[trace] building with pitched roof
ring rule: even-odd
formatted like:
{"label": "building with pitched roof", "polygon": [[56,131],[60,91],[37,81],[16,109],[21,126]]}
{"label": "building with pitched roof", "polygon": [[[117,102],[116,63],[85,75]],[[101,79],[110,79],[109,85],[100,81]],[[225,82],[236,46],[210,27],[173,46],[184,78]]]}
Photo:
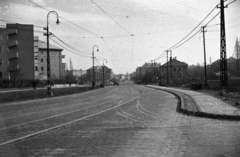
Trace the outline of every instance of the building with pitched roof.
{"label": "building with pitched roof", "polygon": [[161,66],[161,72],[163,76],[162,80],[165,84],[169,79],[169,83],[172,84],[177,84],[186,83],[188,80],[188,76],[187,72],[188,64],[184,62],[179,61],[176,57]]}

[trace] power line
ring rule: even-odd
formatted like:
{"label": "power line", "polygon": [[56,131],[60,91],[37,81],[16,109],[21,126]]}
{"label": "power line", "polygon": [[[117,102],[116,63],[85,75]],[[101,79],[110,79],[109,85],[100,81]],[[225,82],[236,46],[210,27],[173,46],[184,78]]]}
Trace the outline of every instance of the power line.
{"label": "power line", "polygon": [[[183,44],[180,44],[180,46],[177,46],[177,45],[187,38],[190,34],[198,28],[209,15],[215,10],[217,6],[215,6],[207,15],[202,21],[201,19],[201,21],[197,26],[196,25],[192,31],[189,31],[191,32],[187,34],[187,35],[174,45],[167,50],[174,49],[176,48],[174,47],[178,48],[179,47]],[[161,57],[161,55],[162,55],[166,52],[164,51],[160,56],[155,59],[156,60],[160,59],[158,58]],[[200,30],[191,37],[189,37],[191,38],[186,41],[188,41],[200,31]],[[185,41],[184,43],[186,43]]]}
{"label": "power line", "polygon": [[101,38],[104,43],[110,52],[117,58],[116,56],[112,51],[103,38]]}
{"label": "power line", "polygon": [[74,50],[84,54],[87,55],[91,55],[91,53],[88,53],[77,49],[68,44],[62,40],[54,34],[53,33],[54,37],[55,37],[61,42],[66,45],[72,49],[74,49]]}
{"label": "power line", "polygon": [[119,24],[121,23],[119,23],[113,18],[104,10],[97,4],[92,0],[90,1],[96,6],[110,18],[118,25],[129,34],[131,35],[131,33],[125,28],[121,25]]}
{"label": "power line", "polygon": [[[74,25],[79,28],[95,36],[99,37],[99,36],[92,32],[82,27],[81,27],[78,25],[72,22],[61,16],[58,17],[60,17],[66,21],[72,24],[73,25]],[[51,11],[38,4],[30,0],[27,0],[34,4],[43,9],[47,11]]]}
{"label": "power line", "polygon": [[189,36],[192,32],[198,28],[209,15],[215,10],[217,6],[216,6],[209,12],[211,13],[208,13],[206,17],[195,27],[194,28],[190,33],[189,33],[182,39],[177,43],[168,49],[171,49],[178,45],[180,43]]}
{"label": "power line", "polygon": [[89,56],[85,56],[75,52],[65,47],[56,41],[54,39],[50,37],[51,40],[64,49],[65,49],[70,52],[78,56],[89,58],[92,58]]}
{"label": "power line", "polygon": [[170,1],[177,4],[190,8],[201,12],[205,13],[207,13],[203,11],[196,8],[185,5],[181,3],[170,0],[168,1]]}

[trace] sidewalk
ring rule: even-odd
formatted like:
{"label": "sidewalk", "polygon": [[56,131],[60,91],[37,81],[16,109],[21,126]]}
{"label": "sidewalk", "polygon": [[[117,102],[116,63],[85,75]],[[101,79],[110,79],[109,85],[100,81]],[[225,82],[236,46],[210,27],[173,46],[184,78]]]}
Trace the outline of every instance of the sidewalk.
{"label": "sidewalk", "polygon": [[[0,88],[0,94],[3,93],[15,92],[28,91],[33,90],[33,88],[31,87],[26,88],[26,87],[24,88]],[[52,87],[53,88],[64,88],[79,87],[86,87],[91,85],[81,85],[73,84],[70,86],[67,84],[57,84]],[[37,90],[44,90],[48,89],[46,87],[44,88],[40,87],[40,89],[38,86]]]}
{"label": "sidewalk", "polygon": [[[187,95],[194,99],[194,100],[196,104],[199,109],[199,111],[192,111],[190,107],[183,108],[183,104],[181,104],[181,109],[183,110],[187,110],[188,113],[191,113],[195,115],[199,115],[205,117],[214,118],[229,119],[240,120],[240,110],[232,106],[231,106],[224,102],[218,99],[206,94],[190,90],[178,89],[180,88],[165,87],[149,85],[146,86],[148,87],[158,89],[174,93],[180,97],[181,97],[178,93],[182,93]],[[180,99],[182,102],[182,98]]]}

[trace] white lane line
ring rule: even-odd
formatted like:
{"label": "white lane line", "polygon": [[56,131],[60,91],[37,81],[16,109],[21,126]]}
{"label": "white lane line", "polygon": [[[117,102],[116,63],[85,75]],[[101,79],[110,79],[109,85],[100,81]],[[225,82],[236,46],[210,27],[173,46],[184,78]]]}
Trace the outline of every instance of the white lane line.
{"label": "white lane line", "polygon": [[74,120],[60,125],[55,126],[50,128],[35,132],[35,133],[30,134],[20,137],[10,140],[6,141],[7,142],[0,143],[0,147],[6,145],[16,142],[32,137],[46,132],[59,128],[64,126],[69,125],[76,122],[83,120],[96,115],[103,113],[116,108],[128,103],[138,98],[136,97],[124,103],[120,104],[118,104],[118,105],[104,110],[90,115]]}
{"label": "white lane line", "polygon": [[[147,109],[146,109],[141,105],[141,103],[139,102],[139,100],[137,101],[137,104],[136,107],[138,111],[149,116],[152,116],[155,117],[156,119],[157,117],[155,113],[152,112],[147,110]],[[141,111],[140,108],[142,109]],[[144,111],[146,111],[144,112]],[[143,110],[143,111],[142,111]]]}
{"label": "white lane line", "polygon": [[120,111],[125,115],[129,117],[131,117],[135,119],[137,119],[141,121],[143,121],[141,119],[137,117],[126,112],[121,109],[123,108],[120,108]]}
{"label": "white lane line", "polygon": [[7,127],[1,128],[0,127],[0,131],[2,130],[6,130],[11,128],[18,127],[22,125],[24,125],[32,123],[41,121],[57,117],[69,114],[83,110],[98,106],[102,105],[106,103],[110,103],[109,102],[117,100],[123,98],[122,96],[121,98],[119,98],[112,100],[96,105],[94,105],[80,109],[64,113],[55,115],[48,117],[40,119],[34,120],[19,124]]}
{"label": "white lane line", "polygon": [[140,121],[138,119],[134,119],[121,113],[117,111],[117,114],[127,119],[130,119],[134,121]]}
{"label": "white lane line", "polygon": [[[23,114],[24,113],[18,112],[18,114],[22,113],[20,114],[22,115],[17,115],[13,116],[2,119],[0,119],[0,121],[5,121],[10,119],[23,117],[29,115],[39,113],[42,111],[36,110],[38,111],[30,112]],[[60,110],[73,107],[79,106],[79,107],[90,103],[88,102],[84,102],[84,103],[75,105],[65,106],[62,107],[58,109],[57,110]],[[46,111],[51,111],[52,110],[57,111],[55,110],[57,109],[53,107],[49,109]],[[38,108],[40,109],[44,108],[45,107],[41,107],[41,108]],[[35,109],[39,109],[37,108],[33,108]],[[44,111],[43,109],[42,113]],[[59,106],[54,106],[57,107]]]}

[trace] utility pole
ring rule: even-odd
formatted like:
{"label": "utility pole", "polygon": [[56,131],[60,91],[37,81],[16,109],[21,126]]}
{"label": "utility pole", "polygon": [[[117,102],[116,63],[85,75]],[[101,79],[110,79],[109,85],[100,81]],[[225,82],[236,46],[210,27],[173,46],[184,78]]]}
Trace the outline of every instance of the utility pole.
{"label": "utility pole", "polygon": [[168,62],[168,53],[169,51],[167,49],[166,53],[167,61],[167,84],[169,87],[169,72],[168,71],[169,71],[168,67],[169,69]]}
{"label": "utility pole", "polygon": [[105,66],[104,67],[104,62],[105,60],[107,64],[107,60],[105,58],[103,61],[103,88],[105,85],[105,74],[104,70]]}
{"label": "utility pole", "polygon": [[55,11],[50,11],[47,15],[47,27],[42,28],[47,31],[46,35],[45,33],[43,34],[47,36],[47,87],[48,85],[47,90],[47,94],[51,95],[52,97],[53,93],[51,89],[52,84],[51,83],[51,78],[50,59],[49,44],[49,36],[53,34],[49,32],[49,23],[48,18],[49,20],[49,15],[52,13],[56,15],[57,17],[56,25],[57,24],[61,23],[59,21],[59,17],[57,12]]}
{"label": "utility pole", "polygon": [[212,65],[211,56],[210,59],[210,74],[211,78],[209,79],[212,79]]}
{"label": "utility pole", "polygon": [[221,17],[219,18],[221,18],[220,29],[221,29],[220,36],[220,86],[222,89],[226,89],[228,87],[228,83],[227,68],[227,64],[226,47],[226,42],[225,25],[225,21],[224,8],[225,8],[224,4],[224,0],[220,0],[220,7],[218,7],[221,11],[220,10],[221,14],[220,12]]}
{"label": "utility pole", "polygon": [[151,60],[151,81],[153,84],[153,60]]}
{"label": "utility pole", "polygon": [[82,69],[80,69],[81,71],[81,85],[82,83]]}
{"label": "utility pole", "polygon": [[172,50],[170,50],[170,84],[172,84]]}
{"label": "utility pole", "polygon": [[206,33],[205,27],[207,26],[202,26],[203,38],[204,52],[204,86],[207,87],[208,86],[207,81],[207,76],[206,63],[206,55],[205,42],[205,31]]}
{"label": "utility pole", "polygon": [[142,82],[142,67],[140,67],[140,85]]}
{"label": "utility pole", "polygon": [[94,56],[94,47],[97,47],[97,53],[99,51],[98,48],[97,44],[96,46],[95,44],[93,47],[92,57],[93,55],[92,60],[93,58],[93,74],[92,83],[92,87],[95,87],[95,74],[94,61],[95,57]]}

